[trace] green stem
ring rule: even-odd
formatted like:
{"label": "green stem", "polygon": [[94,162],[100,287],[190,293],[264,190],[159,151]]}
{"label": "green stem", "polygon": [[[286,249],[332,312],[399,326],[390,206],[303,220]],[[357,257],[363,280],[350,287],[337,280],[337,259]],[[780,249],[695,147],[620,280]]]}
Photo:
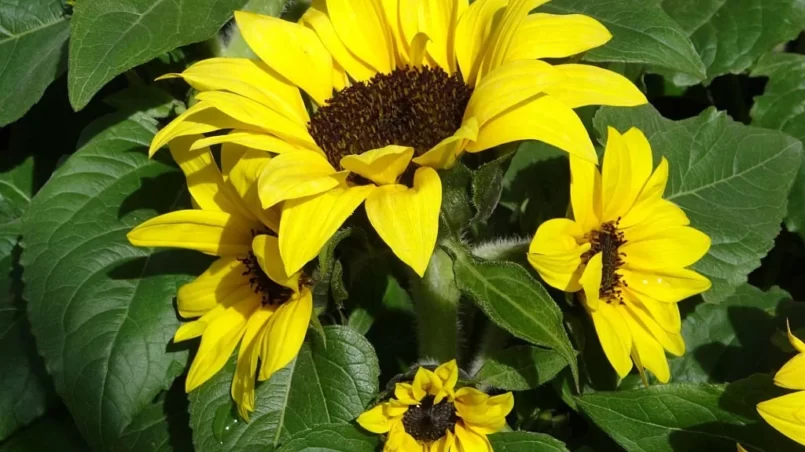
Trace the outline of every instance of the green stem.
{"label": "green stem", "polygon": [[440,362],[444,362],[457,358],[458,322],[457,318],[460,293],[454,281],[453,262],[449,255],[437,246],[423,278],[412,281],[412,285],[417,318],[418,330],[419,354],[421,358],[432,358]]}

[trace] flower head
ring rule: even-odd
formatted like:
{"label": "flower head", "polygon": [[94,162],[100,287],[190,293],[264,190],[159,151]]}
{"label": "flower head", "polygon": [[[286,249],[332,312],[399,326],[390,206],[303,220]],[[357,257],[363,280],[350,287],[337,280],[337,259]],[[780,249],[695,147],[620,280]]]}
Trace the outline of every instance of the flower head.
{"label": "flower head", "polygon": [[455,390],[458,379],[458,368],[454,360],[437,367],[433,372],[420,366],[412,383],[396,383],[394,398],[378,405],[360,415],[357,422],[365,429],[377,434],[388,434],[383,452],[425,452],[429,451],[452,452],[466,451],[477,452],[493,451],[486,435],[502,430],[506,422],[505,418],[513,408],[514,400],[511,392],[492,397],[469,386]]}
{"label": "flower head", "polygon": [[272,234],[279,219],[275,211],[261,209],[255,187],[257,176],[270,159],[267,153],[238,147],[228,149],[222,161],[223,175],[207,147],[189,150],[190,145],[201,137],[184,137],[171,142],[171,152],[186,176],[189,190],[197,209],[171,212],[144,222],[129,232],[128,239],[134,246],[185,248],[219,256],[202,275],[179,289],[177,296],[178,309],[182,317],[199,319],[183,324],[176,332],[174,340],[178,342],[201,336],[201,342],[186,379],[186,391],[191,391],[207,381],[223,367],[239,344],[236,372],[231,391],[242,417],[248,420],[248,413],[254,410],[254,381],[259,361],[258,379],[264,380],[293,360],[302,345],[312,311],[312,296],[300,272],[287,274],[280,258],[277,238]]}
{"label": "flower head", "polygon": [[[647,102],[638,89],[621,75],[594,66],[571,64],[551,66],[538,58],[562,58],[602,45],[612,37],[595,19],[579,15],[528,14],[546,0],[476,0],[471,6],[467,0],[316,0],[297,24],[244,11],[234,14],[244,38],[261,61],[227,58],[203,60],[180,74],[170,74],[165,77],[181,77],[199,91],[197,103],[161,131],[152,143],[152,152],[176,137],[231,128],[231,133],[200,139],[194,148],[227,141],[280,154],[266,166],[258,183],[263,208],[283,204],[278,246],[287,272],[292,274],[313,257],[358,206],[365,203],[368,219],[393,252],[419,275],[423,275],[435,246],[442,192],[438,170],[451,167],[463,152],[479,152],[507,142],[530,139],[542,140],[589,161],[597,161],[594,148],[573,108],[594,104],[630,106]],[[306,111],[303,95],[318,107],[311,115]]]}
{"label": "flower head", "polygon": [[699,260],[709,250],[710,238],[691,226],[683,210],[663,197],[668,177],[668,163],[664,158],[653,172],[652,151],[643,133],[635,127],[622,135],[610,127],[601,171],[593,164],[571,157],[571,200],[574,219],[555,219],[545,222],[538,229],[529,249],[528,260],[547,283],[556,288],[570,292],[583,291],[582,302],[591,316],[605,354],[619,375],[624,376],[631,370],[633,359],[641,373],[647,367],[662,382],[669,381],[670,373],[664,350],[678,356],[684,353],[685,345],[680,333],[681,323],[677,302],[711,288],[710,280],[687,267]]}
{"label": "flower head", "polygon": [[788,337],[791,344],[798,353],[777,372],[774,379],[776,385],[786,388],[799,391],[766,401],[757,405],[758,412],[770,425],[788,437],[801,444],[805,445],[805,343],[792,334],[789,325],[788,330]]}

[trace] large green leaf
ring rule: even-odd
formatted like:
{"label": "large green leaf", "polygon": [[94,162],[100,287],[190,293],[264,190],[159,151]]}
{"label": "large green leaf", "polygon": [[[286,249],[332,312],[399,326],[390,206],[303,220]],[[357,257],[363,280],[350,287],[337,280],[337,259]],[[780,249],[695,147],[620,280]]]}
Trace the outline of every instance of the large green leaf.
{"label": "large green leaf", "polygon": [[47,414],[0,445],[0,452],[24,452],[45,451],[76,452],[87,452],[91,450],[82,439],[81,436],[68,413],[61,410]]}
{"label": "large green leaf", "polygon": [[[783,131],[805,142],[805,56],[786,53],[770,53],[761,58],[751,72],[752,76],[764,76],[769,78],[763,95],[756,97],[751,111],[752,123],[759,126]],[[801,166],[789,196],[788,217],[788,228],[801,234],[805,231],[805,166]]]}
{"label": "large green leaf", "polygon": [[289,441],[279,448],[277,452],[302,452],[306,451],[325,452],[377,452],[380,436],[362,430],[358,427],[348,424],[324,424],[311,429],[302,431],[292,436]]}
{"label": "large green leaf", "polygon": [[761,420],[755,409],[756,403],[780,395],[768,376],[757,375],[728,385],[707,385],[675,384],[654,386],[644,389],[614,392],[602,392],[587,394],[577,398],[578,405],[587,416],[624,448],[630,452],[717,451],[734,451],[738,442],[751,451],[779,452],[802,449],[775,431]]}
{"label": "large green leaf", "polygon": [[492,353],[486,360],[473,378],[480,383],[506,390],[522,391],[538,387],[555,377],[568,363],[563,355],[553,350],[546,350],[531,346],[516,346],[511,348]]}
{"label": "large green leaf", "polygon": [[181,378],[175,381],[173,385],[167,392],[160,394],[158,398],[139,413],[132,423],[127,426],[117,443],[113,448],[116,452],[136,452],[147,451],[152,452],[193,451],[192,440],[192,433],[189,426],[188,397],[184,390],[185,379]]}
{"label": "large green leaf", "polygon": [[39,100],[49,84],[66,69],[67,43],[70,31],[69,21],[65,14],[62,0],[6,0],[0,7],[0,106],[0,127],[19,118],[35,103]]}
{"label": "large green leaf", "polygon": [[230,387],[234,371],[234,360],[191,395],[191,422],[196,450],[200,452],[242,450],[254,450],[269,451],[289,440],[293,435],[319,425],[330,424],[345,424],[355,419],[377,394],[379,369],[375,353],[370,343],[361,335],[347,327],[329,326],[324,328],[327,344],[316,334],[308,335],[309,343],[303,346],[296,360],[257,387],[255,397],[255,410],[247,424],[238,420],[230,393]]}
{"label": "large green leaf", "polygon": [[705,75],[705,67],[691,42],[682,28],[664,12],[656,1],[636,0],[554,0],[537,11],[563,14],[578,13],[594,17],[607,27],[614,37],[605,45],[587,52],[584,56],[585,60],[595,62],[612,62],[643,63],[683,72],[697,79],[703,79]]}
{"label": "large green leaf", "polygon": [[147,157],[146,150],[155,130],[154,124],[115,117],[101,120],[85,132],[85,145],[64,164],[34,198],[24,218],[23,264],[25,285],[24,295],[37,345],[54,380],[55,386],[85,437],[96,450],[110,449],[123,431],[186,366],[187,351],[170,344],[173,333],[179,324],[173,302],[177,288],[202,270],[207,259],[189,252],[148,250],[129,246],[125,234],[134,226],[156,214],[173,210],[187,203],[183,175],[174,167]]}
{"label": "large green leaf", "polygon": [[503,432],[490,435],[489,439],[493,447],[496,452],[567,452],[568,450],[562,442],[546,434],[519,431],[517,432]]}
{"label": "large green leaf", "polygon": [[470,255],[457,244],[449,243],[448,248],[454,259],[455,280],[461,292],[469,296],[490,320],[513,335],[536,345],[553,349],[562,356],[577,378],[578,371],[575,352],[564,329],[562,313],[558,306],[539,282],[535,279],[521,266],[510,262],[500,262],[482,261]]}
{"label": "large green leaf", "polygon": [[[796,37],[805,26],[805,3],[800,0],[661,0],[662,7],[682,28],[694,44],[706,68],[707,79],[711,80],[717,76],[728,73],[739,73],[749,68],[761,55],[771,50],[777,45]],[[701,80],[684,76],[675,78],[675,83],[682,85],[693,85]]]}
{"label": "large green leaf", "polygon": [[188,3],[178,0],[96,0],[77,2],[74,13],[70,45],[68,82],[71,105],[77,110],[85,107],[94,94],[117,75],[131,68],[148,61],[172,49],[209,38],[232,16],[232,12],[245,4],[247,0],[196,0]]}
{"label": "large green leaf", "polygon": [[691,313],[686,316],[682,325],[682,332],[688,350],[684,356],[670,360],[673,381],[697,383],[710,382],[727,382],[747,377],[754,373],[771,372],[779,368],[785,358],[773,344],[771,340],[775,333],[785,329],[785,318],[789,318],[794,326],[805,324],[805,306],[792,300],[788,293],[776,287],[766,292],[745,283],[737,289],[735,293],[718,305],[701,304]]}
{"label": "large green leaf", "polygon": [[666,120],[651,105],[633,108],[603,107],[596,116],[595,125],[601,140],[606,140],[606,128],[610,125],[623,132],[634,126],[640,128],[650,140],[656,161],[663,155],[669,162],[669,181],[664,196],[685,210],[693,226],[709,235],[712,241],[709,253],[692,267],[711,279],[714,288],[702,295],[709,302],[720,302],[734,292],[735,288],[745,282],[748,274],[760,265],[760,260],[772,247],[786,211],[787,197],[802,158],[802,144],[786,134],[740,124],[711,109],[694,118],[681,121]]}

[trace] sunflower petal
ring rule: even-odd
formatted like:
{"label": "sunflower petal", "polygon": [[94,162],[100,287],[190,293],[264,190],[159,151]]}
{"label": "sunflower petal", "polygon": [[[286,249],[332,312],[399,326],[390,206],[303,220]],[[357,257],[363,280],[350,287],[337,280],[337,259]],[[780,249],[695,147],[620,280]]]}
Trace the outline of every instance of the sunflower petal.
{"label": "sunflower petal", "polygon": [[627,241],[638,242],[648,238],[657,233],[667,229],[690,225],[690,221],[682,209],[670,201],[662,199],[657,199],[643,202],[632,207],[620,220],[618,227],[624,234]]}
{"label": "sunflower petal", "polygon": [[255,237],[253,241],[253,252],[261,268],[267,276],[277,283],[293,290],[296,292],[299,290],[299,279],[300,275],[298,272],[291,275],[286,274],[279,252],[279,245],[277,237],[263,234]]}
{"label": "sunflower petal", "polygon": [[244,58],[209,58],[197,62],[179,74],[168,74],[161,76],[157,80],[169,78],[182,78],[194,88],[200,91],[227,91],[253,100],[276,111],[300,124],[305,124],[309,119],[308,115],[298,89],[282,78],[274,74],[265,63]]}
{"label": "sunflower petal", "polygon": [[706,254],[710,246],[710,238],[702,232],[687,226],[680,226],[663,230],[637,241],[630,240],[627,235],[627,243],[620,247],[620,251],[626,254],[625,261],[630,269],[651,270],[686,267],[695,263]]}
{"label": "sunflower petal", "polygon": [[603,163],[601,192],[602,206],[602,221],[613,221],[627,214],[632,207],[650,176],[652,165],[652,152],[644,135],[637,129],[632,129],[622,136],[614,127],[609,127],[607,142]]}
{"label": "sunflower petal", "polygon": [[601,303],[600,296],[601,281],[603,272],[603,265],[602,254],[599,252],[592,256],[585,266],[582,274],[579,279],[579,283],[585,295],[585,302],[588,307],[593,310],[598,309],[600,305],[606,304],[606,300]]}
{"label": "sunflower petal", "polygon": [[285,264],[286,274],[292,274],[296,272],[317,255],[321,249],[343,223],[376,187],[372,186],[362,186],[348,187],[342,186],[314,196],[289,200],[284,204],[280,226],[279,237],[280,253]]}
{"label": "sunflower petal", "polygon": [[258,182],[258,192],[264,208],[268,208],[284,200],[300,198],[319,194],[339,186],[347,175],[346,173],[338,174],[325,158],[315,152],[299,151],[279,155],[273,158],[265,166]]}
{"label": "sunflower petal", "polygon": [[367,431],[377,434],[383,434],[389,432],[393,424],[399,420],[385,416],[385,403],[374,406],[369,410],[361,413],[357,419],[358,424]]}
{"label": "sunflower petal", "polygon": [[243,273],[246,269],[236,256],[219,258],[211,264],[209,268],[191,282],[180,287],[177,293],[177,304],[180,315],[185,318],[199,317],[215,307],[230,293],[240,286],[247,285],[248,281],[244,278]]}
{"label": "sunflower petal", "polygon": [[508,0],[480,0],[472,3],[469,7],[459,18],[455,34],[456,58],[465,82],[470,86],[476,86],[477,79],[483,59],[489,47],[490,36],[495,22],[494,18],[507,4]]}
{"label": "sunflower petal", "polygon": [[246,325],[238,354],[235,374],[231,386],[231,395],[237,404],[239,415],[248,422],[250,412],[254,411],[255,407],[254,391],[257,367],[259,359],[259,346],[265,331],[265,327],[274,311],[266,306],[261,306],[251,315]]}
{"label": "sunflower petal", "polygon": [[573,156],[569,156],[571,177],[570,192],[572,210],[575,221],[579,224],[581,231],[586,233],[599,227],[602,210],[601,205],[601,175],[596,165],[584,159]]}
{"label": "sunflower petal", "polygon": [[790,324],[787,320],[787,334],[790,344],[800,353],[805,353],[805,343],[793,334],[790,328]]}
{"label": "sunflower petal", "polygon": [[192,135],[198,135],[224,129],[257,130],[256,127],[243,123],[216,109],[211,104],[204,102],[198,102],[177,117],[166,126],[157,132],[149,147],[149,157],[153,156],[156,151],[177,137]]}
{"label": "sunflower petal", "polygon": [[225,143],[221,151],[221,158],[222,172],[227,185],[233,188],[238,194],[242,202],[255,218],[272,230],[277,232],[279,225],[279,208],[263,209],[258,194],[258,179],[263,169],[271,159],[265,152],[255,150],[231,143]]}
{"label": "sunflower petal", "polygon": [[802,353],[795,356],[791,359],[775,374],[774,381],[776,385],[789,389],[798,390],[805,390],[805,360],[805,353]]}
{"label": "sunflower petal", "polygon": [[597,335],[607,358],[620,377],[624,377],[628,374],[632,367],[632,362],[630,356],[632,345],[632,338],[631,333],[618,309],[609,303],[600,302],[597,309],[590,311]]}
{"label": "sunflower petal", "polygon": [[393,43],[388,41],[385,25],[385,18],[378,4],[372,0],[328,0],[327,3],[329,16],[337,34],[346,47],[377,72],[384,73],[390,73],[394,65]]}
{"label": "sunflower petal", "polygon": [[536,13],[528,16],[516,32],[511,46],[506,55],[506,61],[525,59],[564,58],[601,46],[613,38],[605,26],[592,17],[578,14],[557,15],[541,13]]}
{"label": "sunflower petal", "polygon": [[642,271],[629,268],[621,268],[619,272],[624,280],[628,285],[628,290],[643,294],[658,301],[666,303],[675,303],[708,290],[711,286],[709,279],[692,270],[679,268],[675,269],[669,268],[651,271]]}
{"label": "sunflower petal", "polygon": [[543,95],[523,103],[508,110],[490,120],[480,129],[478,139],[475,143],[471,143],[467,148],[467,152],[479,152],[503,144],[515,141],[530,140],[536,140],[545,142],[578,157],[597,164],[597,155],[584,126],[575,112],[558,100],[548,95]]}
{"label": "sunflower petal", "polygon": [[279,154],[288,152],[292,152],[303,149],[296,145],[292,144],[287,141],[271,135],[247,131],[234,131],[227,134],[211,136],[199,139],[192,144],[189,150],[194,150],[224,143],[231,143],[253,149]]}
{"label": "sunflower petal", "polygon": [[379,185],[395,184],[400,175],[406,170],[414,153],[414,149],[410,147],[394,145],[388,145],[388,146],[364,152],[360,154],[348,155],[341,159],[340,164],[342,168],[351,172],[359,175]]}
{"label": "sunflower petal", "polygon": [[456,71],[455,59],[454,32],[459,14],[460,1],[455,0],[418,0],[417,4],[419,11],[419,31],[424,33],[433,41],[428,48],[428,53],[438,66],[445,70],[448,74],[452,74]]}
{"label": "sunflower petal", "polygon": [[379,187],[370,194],[366,200],[366,212],[371,223],[380,236],[400,259],[414,270],[419,276],[423,276],[434,249],[438,232],[438,221],[442,195],[441,182],[437,173],[432,168],[422,167],[417,170],[414,177],[414,187],[410,189],[402,185],[390,185]]}
{"label": "sunflower petal", "polygon": [[458,157],[462,154],[468,143],[473,142],[477,139],[478,133],[478,121],[474,118],[468,118],[462,125],[452,136],[446,138],[426,152],[412,160],[416,164],[422,166],[427,166],[436,169],[448,169],[453,167]]}
{"label": "sunflower petal", "polygon": [[374,69],[359,58],[349,49],[345,46],[338,34],[328,14],[326,6],[327,1],[319,1],[312,4],[302,16],[301,21],[314,30],[332,56],[338,63],[351,77],[357,81],[368,81],[376,72]]}
{"label": "sunflower petal", "polygon": [[800,391],[763,402],[757,405],[757,410],[763,419],[773,427],[786,436],[801,444],[805,445],[805,422],[797,414],[805,404],[805,391]]}
{"label": "sunflower petal", "polygon": [[[637,321],[662,345],[664,349],[676,356],[683,356],[686,346],[680,332],[681,326],[681,321],[678,308],[676,305],[633,297],[627,290],[621,293],[626,301],[624,305],[632,317]],[[663,318],[670,317],[670,321]],[[664,314],[668,311],[672,314]],[[651,309],[646,306],[653,306]],[[665,308],[658,310],[655,308]],[[672,327],[673,323],[677,325]]]}
{"label": "sunflower petal", "polygon": [[667,383],[670,379],[670,370],[664,349],[660,343],[650,334],[640,321],[632,316],[630,311],[621,305],[618,308],[625,322],[628,326],[624,325],[623,328],[628,328],[632,334],[634,351],[636,352],[639,358],[640,365],[649,370],[655,375],[660,382]]}
{"label": "sunflower petal", "polygon": [[528,259],[531,264],[548,284],[563,291],[574,292],[580,290],[579,280],[581,268],[581,255],[589,250],[590,243],[579,245],[576,239],[583,235],[577,223],[567,219],[551,219],[540,225],[529,247]]}
{"label": "sunflower petal", "polygon": [[457,422],[454,428],[456,439],[455,441],[459,451],[465,452],[493,452],[491,444],[485,435],[475,432],[470,429],[466,428],[463,422]]}
{"label": "sunflower petal", "polygon": [[131,245],[143,247],[168,247],[190,249],[221,256],[246,254],[250,250],[252,237],[250,232],[254,225],[239,218],[223,212],[195,210],[183,210],[168,213],[151,219],[139,225],[126,235]]}
{"label": "sunflower petal", "polygon": [[552,96],[557,98],[570,107],[575,109],[583,106],[594,105],[622,106],[627,107],[645,104],[647,100],[643,93],[627,78],[615,72],[594,66],[579,64],[565,64],[553,66],[565,76],[564,81],[548,87],[544,90]]}
{"label": "sunflower petal", "polygon": [[518,31],[526,20],[530,11],[551,0],[509,0],[504,13],[490,39],[489,44],[490,48],[484,61],[482,69],[482,75],[488,73],[501,66],[506,61],[506,57],[514,45]]}
{"label": "sunflower petal", "polygon": [[330,54],[317,35],[311,30],[301,25],[278,18],[241,11],[235,11],[235,19],[242,34],[251,49],[271,68],[305,91],[320,105],[324,105],[326,100],[332,96],[332,79],[333,63]]}
{"label": "sunflower petal", "polygon": [[304,288],[300,293],[284,303],[276,310],[269,320],[264,336],[260,355],[262,362],[258,378],[263,381],[271,377],[275,372],[289,364],[297,355],[303,343],[312,313],[312,295],[309,289]]}

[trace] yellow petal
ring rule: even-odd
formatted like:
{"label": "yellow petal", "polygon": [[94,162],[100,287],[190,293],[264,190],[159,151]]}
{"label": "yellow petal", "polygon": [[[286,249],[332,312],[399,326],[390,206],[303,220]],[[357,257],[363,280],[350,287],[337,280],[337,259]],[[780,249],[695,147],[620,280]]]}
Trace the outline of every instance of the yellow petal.
{"label": "yellow petal", "polygon": [[475,86],[481,64],[489,46],[489,39],[495,22],[494,18],[499,11],[506,6],[509,0],[479,0],[472,3],[469,7],[459,18],[455,34],[456,58],[465,82],[470,86]]}
{"label": "yellow petal", "polygon": [[271,71],[268,66],[261,62],[243,58],[209,58],[195,63],[180,74],[168,74],[161,76],[156,80],[178,77],[182,78],[194,88],[200,91],[227,91],[251,99],[284,115],[300,124],[305,124],[309,119],[308,115],[298,89]]}
{"label": "yellow petal", "polygon": [[379,187],[370,194],[366,200],[366,212],[371,223],[380,236],[400,259],[414,270],[419,276],[423,276],[435,246],[438,230],[438,221],[442,195],[441,182],[437,173],[432,168],[422,167],[417,170],[414,176],[414,187],[410,189],[402,185],[388,185]]}
{"label": "yellow petal", "polygon": [[490,434],[499,431],[506,423],[505,417],[512,411],[514,404],[514,398],[510,392],[491,397],[482,392],[470,387],[465,387],[456,391],[455,407],[457,416],[461,418],[464,425],[479,433]]}
{"label": "yellow petal", "polygon": [[173,341],[177,343],[196,338],[202,335],[208,325],[207,323],[200,320],[197,320],[181,324],[175,333]]}
{"label": "yellow petal", "polygon": [[236,257],[224,257],[216,260],[200,275],[193,281],[180,287],[177,293],[177,304],[180,315],[185,318],[199,317],[219,304],[226,296],[237,288],[248,284],[248,280],[244,278],[243,273],[246,269],[242,262]]}
{"label": "yellow petal", "polygon": [[[622,291],[621,295],[626,304],[634,307],[634,311],[639,312],[657,323],[660,327],[669,332],[676,333],[680,332],[681,328],[681,316],[678,307],[676,303],[661,302],[649,296],[626,287]],[[645,320],[644,323],[649,323]]]}
{"label": "yellow petal", "polygon": [[800,391],[763,402],[757,405],[757,410],[764,420],[777,430],[786,436],[799,443],[805,445],[805,424],[801,416],[796,416],[805,405],[805,391]]}
{"label": "yellow petal", "polygon": [[263,209],[258,194],[258,179],[263,169],[271,159],[265,152],[250,149],[231,143],[227,143],[222,147],[221,156],[222,172],[227,185],[233,188],[238,194],[242,202],[251,214],[263,224],[267,226],[273,231],[277,231],[279,227],[279,214],[277,208]]}
{"label": "yellow petal", "polygon": [[603,105],[628,107],[646,104],[647,100],[641,91],[627,78],[615,72],[594,66],[578,64],[566,64],[554,66],[565,76],[564,80],[545,89],[547,93],[560,100],[571,108],[577,108],[590,105]]}
{"label": "yellow petal", "polygon": [[246,254],[250,250],[252,237],[251,232],[253,225],[227,213],[214,211],[187,210],[168,213],[151,219],[139,225],[128,233],[127,237],[131,245],[145,247],[168,247],[190,249],[221,256]]}
{"label": "yellow petal", "polygon": [[456,442],[459,451],[464,452],[493,452],[492,446],[485,435],[477,433],[465,427],[462,422],[457,422],[454,429],[455,430]]}
{"label": "yellow petal", "polygon": [[632,338],[631,333],[618,309],[609,303],[601,302],[596,310],[589,310],[601,345],[609,361],[620,377],[624,377],[628,374],[632,367],[632,361],[630,357],[630,353],[632,348]]}
{"label": "yellow petal", "polygon": [[459,13],[459,2],[455,0],[418,0],[417,4],[419,11],[418,29],[430,38],[432,42],[428,49],[428,53],[438,66],[442,68],[449,74],[453,74],[456,70],[455,59],[454,33]]}
{"label": "yellow petal", "polygon": [[467,152],[479,152],[503,144],[515,141],[530,140],[542,141],[593,163],[597,163],[597,157],[592,143],[582,122],[572,109],[548,95],[543,95],[511,108],[487,122],[480,130],[477,141],[467,147]]}
{"label": "yellow petal", "polygon": [[153,156],[156,151],[177,137],[192,135],[198,135],[224,129],[257,130],[256,127],[238,121],[226,114],[213,108],[211,104],[204,102],[198,102],[189,108],[157,133],[151,143],[149,150],[149,157]]}
{"label": "yellow petal", "polygon": [[800,353],[805,353],[805,343],[795,336],[791,331],[790,324],[787,319],[787,334],[789,341],[794,348]]}
{"label": "yellow petal", "polygon": [[342,186],[314,196],[289,200],[284,204],[280,226],[279,237],[280,252],[288,275],[296,272],[309,261],[318,255],[320,250],[344,222],[365,199],[375,187],[371,186],[362,186],[348,187]]}
{"label": "yellow petal", "polygon": [[219,371],[229,359],[243,335],[247,321],[252,314],[259,306],[259,298],[251,298],[242,301],[226,309],[224,313],[213,321],[205,330],[197,353],[189,369],[186,381],[186,391],[190,392],[205,382]]}
{"label": "yellow petal", "polygon": [[258,192],[264,208],[268,208],[282,201],[320,194],[336,187],[342,183],[347,174],[338,174],[325,158],[315,152],[299,151],[279,155],[273,158],[263,169],[258,182]]}
{"label": "yellow petal", "polygon": [[442,382],[444,390],[453,391],[458,380],[459,372],[456,360],[454,359],[442,364],[435,369],[434,373]]}
{"label": "yellow petal", "polygon": [[[677,356],[682,356],[686,348],[684,341],[680,333],[681,324],[678,308],[676,305],[653,301],[653,307],[660,307],[673,308],[677,314],[665,315],[662,310],[659,311],[661,315],[657,315],[656,311],[645,307],[652,302],[644,303],[645,299],[638,300],[630,296],[629,292],[625,291],[622,294],[625,301],[624,306],[633,318],[640,322],[643,327],[662,345],[665,350]],[[675,328],[668,328],[661,323],[669,321],[660,319],[665,317],[675,317],[676,319],[669,322],[678,324]]]}
{"label": "yellow petal", "polygon": [[387,24],[390,37],[394,44],[396,51],[398,66],[404,65],[404,61],[408,61],[408,47],[409,42],[404,39],[399,18],[400,0],[380,0],[380,4],[385,14]]}
{"label": "yellow petal", "polygon": [[800,390],[805,390],[805,354],[798,354],[791,359],[775,374],[774,381],[776,385],[789,389]]}
{"label": "yellow petal", "polygon": [[261,268],[268,277],[275,282],[291,289],[296,292],[299,290],[299,279],[300,275],[298,272],[291,275],[286,274],[285,269],[280,256],[278,239],[274,236],[264,235],[257,235],[253,241],[253,252]]}
{"label": "yellow petal", "polygon": [[426,452],[450,452],[454,450],[456,440],[453,432],[448,429],[443,437],[431,443],[430,447],[426,449]]}
{"label": "yellow petal", "polygon": [[683,226],[681,227],[669,228],[635,242],[627,236],[627,243],[620,247],[620,251],[626,254],[625,261],[630,269],[652,270],[656,269],[679,268],[690,266],[703,257],[710,248],[710,238],[705,234],[691,227]]}
{"label": "yellow petal", "polygon": [[601,195],[603,212],[601,221],[613,221],[625,215],[633,205],[651,174],[652,162],[651,150],[642,133],[637,129],[631,128],[629,137],[620,134],[616,129],[609,127],[608,132],[607,144],[603,160]]}
{"label": "yellow petal", "polygon": [[526,20],[529,12],[539,6],[550,0],[509,0],[504,13],[491,36],[489,43],[490,47],[486,57],[484,59],[481,76],[482,76],[501,66],[507,60],[506,56],[513,47],[518,31]]}
{"label": "yellow petal", "polygon": [[427,51],[427,46],[431,40],[427,34],[419,32],[413,38],[409,46],[411,55],[409,64],[414,67],[421,67]]}
{"label": "yellow petal", "polygon": [[654,374],[660,382],[667,383],[670,379],[670,369],[666,358],[664,349],[660,343],[650,334],[640,321],[631,316],[630,311],[621,305],[618,310],[622,315],[626,324],[622,328],[628,328],[632,335],[634,350],[638,354],[640,364]]}
{"label": "yellow petal", "polygon": [[579,279],[579,283],[584,291],[585,297],[585,302],[588,307],[593,310],[598,309],[600,305],[606,304],[606,299],[601,303],[600,296],[600,291],[603,268],[602,255],[600,252],[590,258],[585,267],[582,274]]}
{"label": "yellow petal", "polygon": [[446,138],[426,152],[411,161],[421,166],[427,166],[436,169],[448,169],[453,167],[458,157],[462,154],[468,143],[473,142],[477,139],[478,133],[478,121],[474,118],[469,118],[463,122],[462,126],[451,136]]}
{"label": "yellow petal", "polygon": [[226,291],[218,291],[215,304],[211,309],[206,312],[196,321],[183,324],[176,332],[174,336],[174,342],[184,341],[199,336],[205,331],[208,326],[225,313],[227,309],[248,299],[254,300],[255,303],[261,300],[262,296],[255,293],[251,287],[245,275],[241,275],[241,284]]}
{"label": "yellow petal", "polygon": [[548,58],[565,58],[601,46],[610,40],[612,36],[606,28],[594,18],[578,14],[557,15],[541,13],[528,15],[517,31],[511,46],[506,56],[507,61],[524,59],[526,60]]}
{"label": "yellow petal", "polygon": [[285,117],[281,114],[254,101],[238,95],[220,91],[209,91],[200,93],[196,96],[198,100],[213,107],[240,122],[274,135],[302,147],[316,148],[315,142],[308,132],[305,124],[296,122]]}
{"label": "yellow petal", "polygon": [[374,406],[374,407],[369,410],[361,413],[357,419],[358,424],[367,431],[377,434],[381,434],[389,432],[393,424],[400,420],[396,419],[390,418],[384,414],[385,403]]}
{"label": "yellow petal", "polygon": [[360,154],[348,155],[342,158],[340,162],[341,168],[357,174],[379,185],[395,184],[400,175],[406,170],[414,153],[413,147],[393,145],[364,152]]}
{"label": "yellow petal", "polygon": [[[417,386],[417,391],[414,391],[414,386],[410,383],[399,383],[395,384],[394,396],[397,401],[405,405],[418,405],[423,397],[427,394],[425,392],[421,387],[421,381]],[[416,375],[419,375],[419,369]]]}
{"label": "yellow petal", "polygon": [[265,327],[273,312],[270,308],[261,305],[250,317],[246,325],[238,353],[236,370],[233,379],[230,392],[237,405],[240,416],[245,420],[249,420],[249,413],[255,410],[254,393],[257,366],[259,359],[259,346],[265,331]]}
{"label": "yellow petal", "polygon": [[661,270],[647,271],[640,271],[625,267],[618,270],[623,279],[628,285],[628,289],[648,296],[661,302],[670,303],[675,303],[708,290],[711,286],[709,279],[692,270],[666,268]]}
{"label": "yellow petal", "polygon": [[572,210],[575,221],[579,224],[581,231],[587,233],[599,227],[602,211],[601,204],[601,175],[596,165],[587,160],[570,155],[570,173],[571,177],[570,192]]}
{"label": "yellow petal", "polygon": [[522,60],[509,63],[492,71],[480,81],[473,92],[465,111],[464,118],[475,117],[482,128],[491,119],[512,107],[548,90],[548,88],[563,83],[564,77],[562,73],[549,64],[536,60]]}
{"label": "yellow petal", "polygon": [[312,313],[312,295],[309,289],[305,288],[299,294],[295,295],[288,301],[282,304],[274,313],[269,320],[263,340],[260,357],[262,361],[259,376],[260,381],[266,380],[277,371],[287,365],[296,357],[303,343]]}
{"label": "yellow petal", "polygon": [[377,72],[390,73],[394,64],[393,44],[387,40],[388,36],[385,27],[385,18],[379,4],[372,0],[327,0],[327,6],[329,15],[336,32],[345,46]]}
{"label": "yellow petal", "polygon": [[310,95],[321,106],[332,96],[332,76],[333,64],[331,56],[316,34],[306,27],[277,18],[241,11],[235,11],[235,19],[242,34],[249,46],[267,65]]}
{"label": "yellow petal", "polygon": [[170,144],[171,155],[185,175],[189,192],[200,209],[211,211],[220,211],[235,215],[242,215],[249,218],[250,213],[243,204],[238,194],[229,186],[224,183],[221,173],[209,149],[203,148],[196,150],[189,150],[190,146],[201,136],[195,135],[174,139]]}
{"label": "yellow petal", "polygon": [[351,77],[357,81],[367,81],[378,72],[358,57],[347,47],[338,35],[330,19],[326,6],[327,1],[320,1],[314,3],[302,16],[301,21],[314,30],[324,45],[335,60]]}
{"label": "yellow petal", "polygon": [[263,133],[258,133],[246,131],[234,131],[227,134],[217,135],[200,139],[194,142],[190,149],[193,150],[224,143],[231,143],[250,148],[277,154],[301,150],[302,148],[277,137]]}
{"label": "yellow petal", "polygon": [[646,201],[632,207],[621,219],[617,228],[623,232],[627,241],[636,242],[641,241],[670,228],[674,228],[689,225],[689,220],[684,211],[672,202],[662,199],[658,199],[651,201]]}
{"label": "yellow petal", "polygon": [[443,383],[433,372],[423,367],[419,367],[415,375],[411,386],[412,392],[415,399],[420,401],[427,395],[437,396],[443,389]]}
{"label": "yellow petal", "polygon": [[406,433],[402,422],[398,421],[393,423],[383,450],[385,452],[425,452],[424,446],[420,444],[410,435]]}
{"label": "yellow petal", "polygon": [[581,272],[581,255],[590,249],[590,243],[579,245],[577,239],[583,235],[577,223],[567,219],[551,219],[540,225],[529,247],[528,259],[531,264],[548,284],[563,291],[574,292],[582,289],[578,282]]}

